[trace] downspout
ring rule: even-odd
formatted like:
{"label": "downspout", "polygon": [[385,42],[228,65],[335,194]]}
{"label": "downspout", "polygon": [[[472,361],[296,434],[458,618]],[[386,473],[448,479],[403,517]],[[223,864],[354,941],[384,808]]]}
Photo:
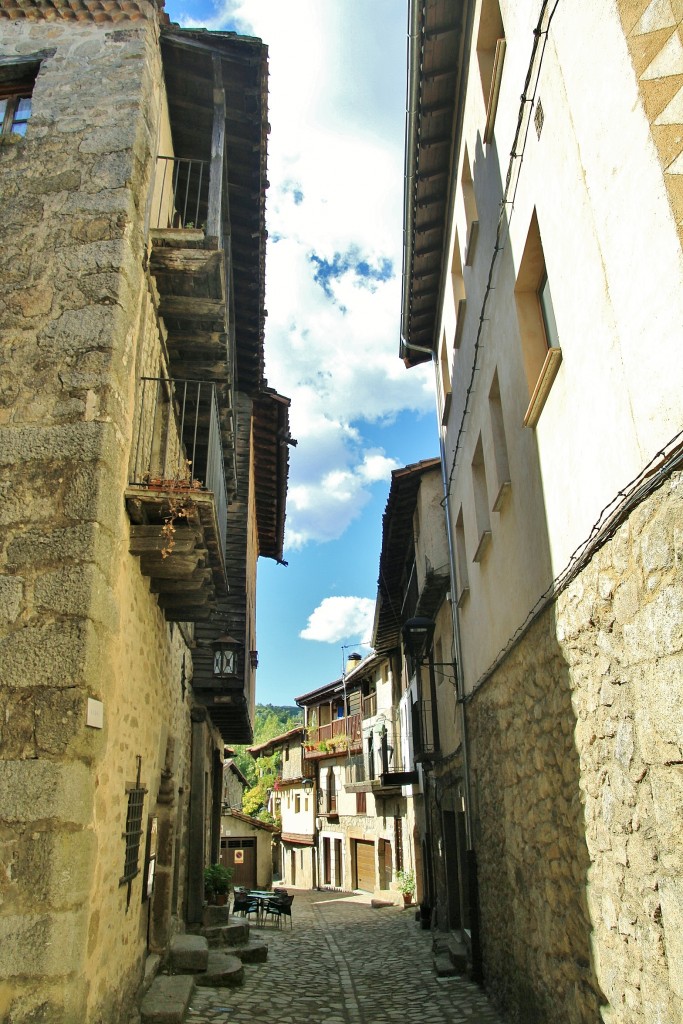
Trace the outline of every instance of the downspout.
{"label": "downspout", "polygon": [[444,429],[439,431],[440,441],[440,456],[444,494],[444,502],[451,582],[451,607],[455,654],[455,672],[456,698],[460,721],[463,768],[463,778],[465,793],[465,822],[468,874],[469,912],[471,928],[472,956],[472,978],[480,984],[483,980],[478,901],[478,873],[474,843],[471,803],[471,788],[465,702],[462,645],[457,602],[455,595],[457,588],[456,566],[452,532],[450,498],[446,465],[444,438]]}

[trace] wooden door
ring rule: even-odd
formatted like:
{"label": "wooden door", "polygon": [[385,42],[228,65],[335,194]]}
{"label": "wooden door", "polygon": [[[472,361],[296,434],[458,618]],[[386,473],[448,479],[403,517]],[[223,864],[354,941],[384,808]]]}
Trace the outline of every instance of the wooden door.
{"label": "wooden door", "polygon": [[373,892],[375,888],[375,846],[373,842],[367,841],[355,840],[355,863],[356,869],[355,888],[365,891]]}
{"label": "wooden door", "polygon": [[250,889],[256,887],[256,840],[252,838],[221,838],[221,863],[233,870],[232,885],[243,886]]}

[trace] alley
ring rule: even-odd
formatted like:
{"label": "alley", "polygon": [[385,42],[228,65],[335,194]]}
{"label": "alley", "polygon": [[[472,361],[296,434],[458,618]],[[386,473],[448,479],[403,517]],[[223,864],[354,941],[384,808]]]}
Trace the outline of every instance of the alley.
{"label": "alley", "polygon": [[437,979],[431,960],[432,934],[419,928],[412,911],[395,907],[371,908],[369,898],[336,893],[297,891],[293,906],[293,928],[252,927],[252,936],[264,939],[270,945],[268,963],[246,966],[244,986],[236,989],[196,989],[186,1024],[388,1024],[503,1024],[478,986],[459,977]]}

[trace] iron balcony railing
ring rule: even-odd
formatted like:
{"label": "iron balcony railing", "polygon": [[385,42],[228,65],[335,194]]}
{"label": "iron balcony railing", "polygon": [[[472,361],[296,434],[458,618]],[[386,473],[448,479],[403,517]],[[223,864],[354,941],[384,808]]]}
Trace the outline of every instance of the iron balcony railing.
{"label": "iron balcony railing", "polygon": [[220,416],[216,384],[205,381],[144,377],[139,380],[137,400],[137,427],[130,474],[130,484],[161,491],[194,490],[213,492],[216,516],[223,557],[226,553],[227,509],[228,504]]}
{"label": "iron balcony railing", "polygon": [[208,161],[193,159],[159,156],[157,160],[157,170],[153,195],[151,227],[159,229],[178,228],[184,229],[203,228],[206,224],[208,216],[210,166]]}

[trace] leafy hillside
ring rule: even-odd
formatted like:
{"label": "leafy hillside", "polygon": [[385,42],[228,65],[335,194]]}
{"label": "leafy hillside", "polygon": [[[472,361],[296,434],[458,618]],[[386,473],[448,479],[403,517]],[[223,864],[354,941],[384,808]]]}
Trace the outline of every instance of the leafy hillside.
{"label": "leafy hillside", "polygon": [[[254,731],[254,747],[259,745],[303,723],[303,712],[299,707],[266,705],[257,704],[255,708]],[[273,758],[261,758],[256,761],[248,754],[246,746],[236,746],[235,751],[235,762],[248,780],[249,787],[253,788],[257,782],[259,769],[266,769],[267,774],[272,774],[267,769],[273,767],[269,763]]]}

